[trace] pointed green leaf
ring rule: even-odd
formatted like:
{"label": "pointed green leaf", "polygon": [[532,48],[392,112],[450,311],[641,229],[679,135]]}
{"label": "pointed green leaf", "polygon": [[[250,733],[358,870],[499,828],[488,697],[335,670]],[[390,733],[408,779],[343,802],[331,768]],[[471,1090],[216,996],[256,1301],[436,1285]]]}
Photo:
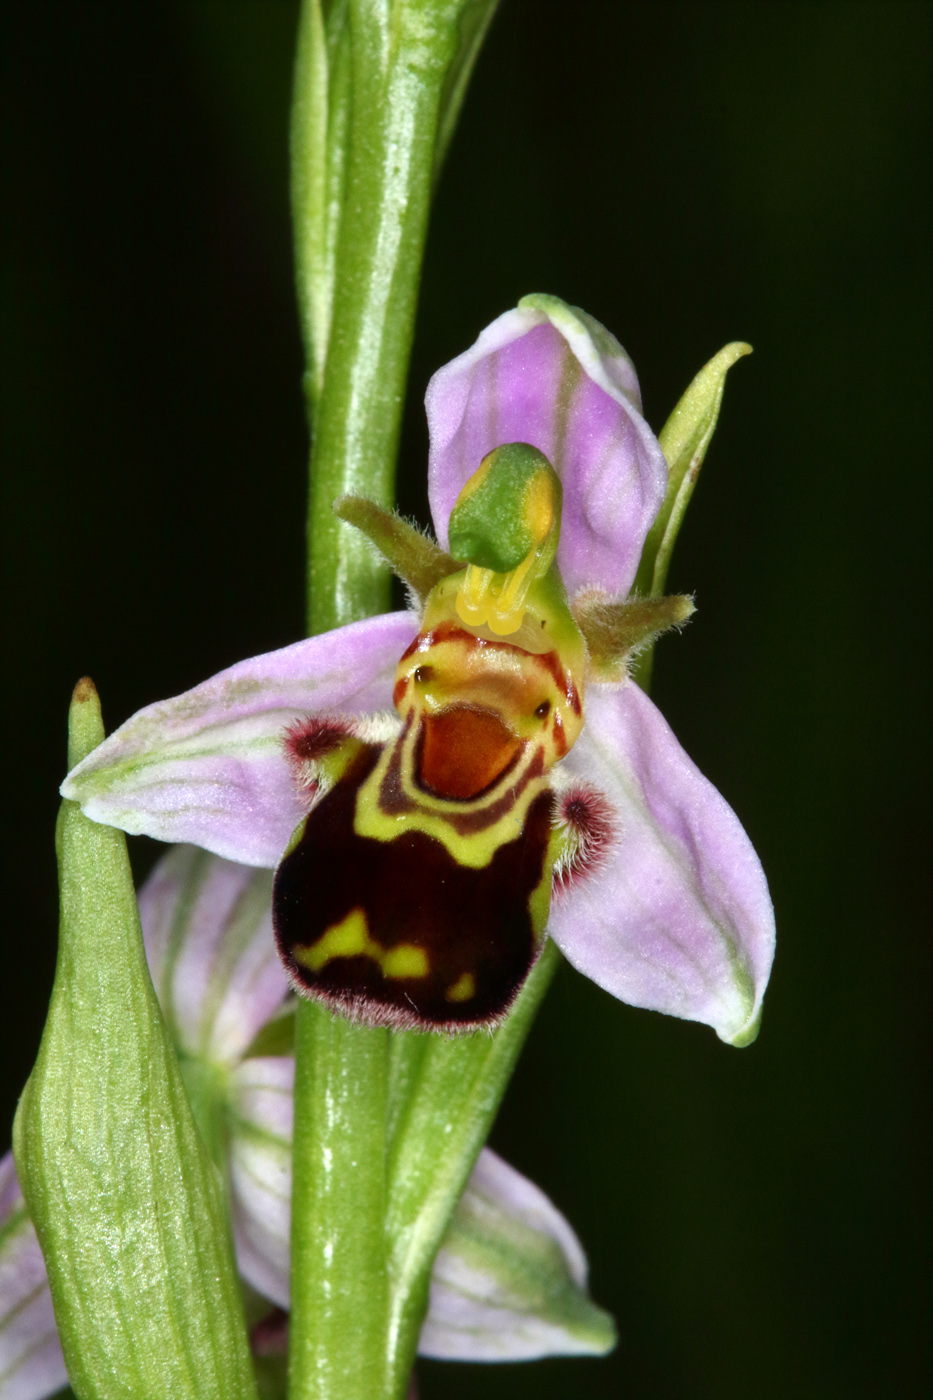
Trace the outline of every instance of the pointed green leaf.
{"label": "pointed green leaf", "polygon": [[346,0],[322,7],[321,0],[304,0],[300,10],[296,52],[291,131],[291,190],[298,305],[309,363],[307,379],[312,403],[317,401],[323,386],[334,290],[334,268],[345,176],[350,102],[350,36],[346,21]]}
{"label": "pointed green leaf", "polygon": [[465,0],[458,17],[458,37],[453,59],[448,70],[440,102],[434,164],[434,179],[438,177],[453,135],[474,65],[497,6],[498,0]]}
{"label": "pointed green leaf", "polygon": [[676,406],[660,434],[659,441],[669,466],[668,487],[664,502],[646,541],[635,585],[635,591],[642,595],[658,596],[663,592],[672,551],[702,464],[717,423],[727,372],[738,359],[752,352],[752,347],[741,341],[727,345],[701,369]]}
{"label": "pointed green leaf", "polygon": [[[704,366],[685,391],[658,437],[669,467],[668,486],[664,502],[646,540],[634,586],[635,593],[641,596],[659,596],[663,593],[673,549],[718,419],[727,372],[738,359],[752,352],[752,347],[744,342],[734,342],[727,345]],[[646,693],[650,688],[654,648],[653,640],[640,654],[632,672],[634,678]]]}
{"label": "pointed green leaf", "polygon": [[[18,1110],[13,1141],[18,1173],[46,1261],[59,1333],[73,1386],[82,1400],[252,1400],[255,1387],[218,1178],[198,1133],[147,968],[124,835],[86,819],[75,803],[62,805],[57,832],[60,879],[60,941],[54,988],[39,1055]],[[78,762],[105,737],[96,692],[88,680],[77,686],[69,719],[69,760]]]}

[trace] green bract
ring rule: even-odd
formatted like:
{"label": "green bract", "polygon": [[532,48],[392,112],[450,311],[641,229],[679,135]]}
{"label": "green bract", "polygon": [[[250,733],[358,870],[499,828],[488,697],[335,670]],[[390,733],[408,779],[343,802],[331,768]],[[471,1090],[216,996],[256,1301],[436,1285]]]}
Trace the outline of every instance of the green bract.
{"label": "green bract", "polygon": [[[199,1136],[147,968],[124,835],[84,817],[76,803],[64,801],[58,827],[61,915],[56,978],[39,1056],[20,1103],[14,1133],[17,1170],[45,1257],[63,1351],[76,1392],[84,1400],[248,1400],[255,1389],[219,1180]],[[69,760],[78,761],[104,738],[96,690],[86,680],[77,686],[70,713]]]}
{"label": "green bract", "polygon": [[[752,352],[752,347],[744,342],[732,342],[723,347],[697,374],[674,408],[658,438],[669,466],[668,486],[664,501],[646,540],[634,588],[637,593],[653,597],[663,594],[674,545],[717,423],[728,371],[738,359]],[[634,673],[637,680],[646,689],[650,681],[654,645],[649,645],[641,655]]]}

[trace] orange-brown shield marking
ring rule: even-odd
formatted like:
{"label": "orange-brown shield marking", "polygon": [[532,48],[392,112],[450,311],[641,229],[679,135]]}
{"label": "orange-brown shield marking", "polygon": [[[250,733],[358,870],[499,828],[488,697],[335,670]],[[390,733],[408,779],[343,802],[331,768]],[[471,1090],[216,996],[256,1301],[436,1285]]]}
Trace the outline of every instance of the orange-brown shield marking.
{"label": "orange-brown shield marking", "polygon": [[423,731],[418,778],[421,784],[435,794],[454,799],[471,799],[491,786],[506,770],[522,749],[522,743],[497,715],[489,711],[463,706],[457,706],[434,714],[425,714],[422,720]]}

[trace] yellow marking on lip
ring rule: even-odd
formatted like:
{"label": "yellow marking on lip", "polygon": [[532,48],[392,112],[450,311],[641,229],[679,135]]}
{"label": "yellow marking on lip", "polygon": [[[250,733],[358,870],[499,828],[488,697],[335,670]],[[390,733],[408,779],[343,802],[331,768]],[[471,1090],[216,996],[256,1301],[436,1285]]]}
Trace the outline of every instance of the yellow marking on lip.
{"label": "yellow marking on lip", "polygon": [[328,928],[315,943],[307,947],[297,947],[294,951],[294,959],[313,972],[318,972],[334,959],[362,956],[370,958],[379,965],[385,977],[392,979],[421,978],[428,976],[430,968],[429,958],[423,949],[413,944],[401,944],[387,950],[370,937],[365,912],[359,907],[350,912],[341,922]]}
{"label": "yellow marking on lip", "polygon": [[430,963],[425,950],[413,944],[401,944],[384,953],[381,962],[384,975],[389,978],[422,978],[428,975]]}
{"label": "yellow marking on lip", "polygon": [[[418,830],[440,842],[459,865],[481,870],[488,866],[503,843],[520,837],[530,806],[547,784],[544,776],[524,777],[526,768],[533,765],[541,746],[529,745],[527,752],[489,795],[474,801],[457,801],[434,795],[416,785],[415,776],[420,725],[412,725],[387,745],[357,794],[354,817],[354,834],[388,843],[400,835],[402,830]],[[401,786],[409,805],[401,818],[396,812],[384,812],[381,803],[381,790],[394,761],[397,746],[401,746]],[[460,832],[452,822],[458,814],[481,811],[492,801],[507,799],[515,788],[511,801],[495,822],[470,832]]]}
{"label": "yellow marking on lip", "polygon": [[382,950],[370,937],[364,911],[357,907],[339,924],[330,927],[311,947],[295,949],[295,959],[314,972],[320,971],[331,959],[362,955],[381,960]]}
{"label": "yellow marking on lip", "polygon": [[476,988],[474,975],[465,972],[457,981],[448,988],[445,994],[445,999],[456,1003],[465,1002],[474,996]]}

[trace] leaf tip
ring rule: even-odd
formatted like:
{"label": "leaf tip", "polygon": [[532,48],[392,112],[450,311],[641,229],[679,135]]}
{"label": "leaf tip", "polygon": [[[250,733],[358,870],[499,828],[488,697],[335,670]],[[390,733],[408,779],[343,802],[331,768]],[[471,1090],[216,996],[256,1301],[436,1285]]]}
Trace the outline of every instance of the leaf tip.
{"label": "leaf tip", "polygon": [[105,735],[98,692],[90,677],[85,676],[79,680],[73,691],[68,718],[68,767],[70,771],[104,740]]}
{"label": "leaf tip", "polygon": [[720,361],[721,367],[728,369],[741,358],[754,353],[752,346],[746,342],[729,342],[721,349],[716,359]]}

